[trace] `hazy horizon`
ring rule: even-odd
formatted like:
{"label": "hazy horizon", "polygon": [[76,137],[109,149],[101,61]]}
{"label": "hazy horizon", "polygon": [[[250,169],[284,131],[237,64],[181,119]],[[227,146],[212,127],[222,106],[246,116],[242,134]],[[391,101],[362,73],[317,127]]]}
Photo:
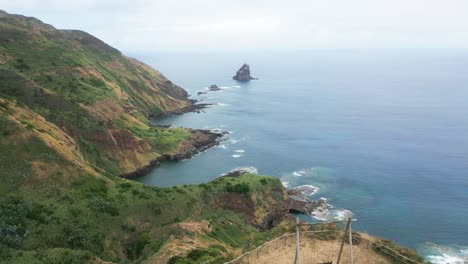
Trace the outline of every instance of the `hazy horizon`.
{"label": "hazy horizon", "polygon": [[468,16],[463,15],[468,8],[468,2],[460,0],[440,1],[436,0],[392,1],[382,1],[360,0],[351,2],[339,1],[328,2],[297,0],[287,2],[279,1],[256,1],[252,3],[246,0],[239,0],[234,2],[209,0],[195,1],[160,1],[136,0],[129,3],[122,0],[112,1],[108,0],[71,2],[54,0],[24,0],[12,1],[0,0],[0,8],[7,12],[35,17],[58,28],[83,30],[92,34],[120,50],[137,52],[158,51],[229,51],[333,49],[430,49],[434,48],[447,49],[466,49],[468,45]]}

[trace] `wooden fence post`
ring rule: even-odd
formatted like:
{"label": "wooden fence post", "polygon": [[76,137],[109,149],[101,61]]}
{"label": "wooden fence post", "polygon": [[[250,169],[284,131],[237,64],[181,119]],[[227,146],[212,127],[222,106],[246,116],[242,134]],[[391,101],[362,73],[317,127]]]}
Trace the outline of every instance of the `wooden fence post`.
{"label": "wooden fence post", "polygon": [[337,263],[338,264],[340,263],[341,257],[342,252],[345,241],[346,235],[347,234],[350,227],[351,222],[351,218],[349,218],[347,224],[346,229],[344,233],[342,242],[340,248],[338,256]]}
{"label": "wooden fence post", "polygon": [[296,249],[295,264],[300,264],[300,223],[299,218],[296,218]]}

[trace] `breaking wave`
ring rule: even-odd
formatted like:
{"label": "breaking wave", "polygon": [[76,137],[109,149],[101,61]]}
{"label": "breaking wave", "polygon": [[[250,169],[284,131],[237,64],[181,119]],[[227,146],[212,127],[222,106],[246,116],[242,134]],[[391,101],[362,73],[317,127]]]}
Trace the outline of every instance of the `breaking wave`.
{"label": "breaking wave", "polygon": [[333,206],[329,205],[330,207],[329,209],[321,210],[317,209],[313,211],[311,216],[317,220],[322,221],[344,221],[351,217],[353,217],[353,213],[351,211],[344,209],[334,209]]}
{"label": "breaking wave", "polygon": [[425,256],[426,260],[434,264],[461,264],[468,263],[468,246],[451,245],[449,246],[440,245],[432,243],[426,243],[423,247],[422,251]]}
{"label": "breaking wave", "polygon": [[319,187],[318,187],[311,185],[307,184],[309,185],[303,185],[296,187],[292,188],[302,193],[302,195],[306,196],[311,196],[315,194],[319,191]]}
{"label": "breaking wave", "polygon": [[[281,181],[286,188],[300,191],[304,197],[308,197],[310,199],[316,200],[316,198],[311,198],[311,197],[320,193],[320,188],[312,184],[322,182],[325,177],[330,177],[330,170],[322,167],[311,167],[313,168],[300,169],[286,174],[281,177]],[[334,208],[334,206],[328,202],[325,197],[318,198],[326,204],[325,208],[317,208],[312,212],[311,217],[320,221],[344,221],[354,215],[351,211],[341,208]]]}
{"label": "breaking wave", "polygon": [[221,86],[219,87],[224,90],[233,89],[237,89],[242,87],[240,86]]}

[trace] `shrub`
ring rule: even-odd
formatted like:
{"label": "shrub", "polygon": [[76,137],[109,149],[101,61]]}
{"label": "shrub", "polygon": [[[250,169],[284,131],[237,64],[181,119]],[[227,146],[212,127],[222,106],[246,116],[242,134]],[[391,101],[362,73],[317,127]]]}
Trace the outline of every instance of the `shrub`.
{"label": "shrub", "polygon": [[91,261],[92,257],[90,253],[85,251],[75,250],[57,248],[53,249],[39,252],[38,257],[41,261],[44,261],[44,263],[55,264],[65,263],[70,264],[74,264],[87,263]]}
{"label": "shrub", "polygon": [[220,255],[221,252],[226,252],[225,248],[221,247],[214,246],[210,248],[198,249],[194,249],[189,252],[185,257],[179,256],[175,256],[168,260],[168,264],[178,264],[201,263],[218,263],[223,259]]}
{"label": "shrub", "polygon": [[122,230],[129,232],[135,232],[137,228],[136,227],[135,225],[129,224],[122,224],[121,226]]}
{"label": "shrub", "polygon": [[93,77],[89,79],[89,82],[92,86],[99,87],[105,86],[105,83],[101,80],[97,78]]}
{"label": "shrub", "polygon": [[29,235],[28,224],[31,221],[38,223],[43,223],[47,221],[48,217],[52,212],[47,208],[40,204],[32,201],[26,200],[21,197],[12,196],[0,201],[0,245],[2,244],[12,248],[19,248],[23,240]]}
{"label": "shrub", "polygon": [[225,186],[225,191],[228,192],[234,192],[242,194],[248,194],[250,191],[250,187],[248,184],[244,183],[240,183],[233,185],[232,184],[228,182]]}
{"label": "shrub", "polygon": [[48,247],[62,247],[67,248],[84,250],[88,250],[96,254],[101,253],[104,249],[104,235],[102,231],[93,228],[89,225],[85,224],[75,224],[69,223],[62,227],[61,232],[57,232],[56,237],[48,241]]}
{"label": "shrub", "polygon": [[29,70],[31,67],[27,64],[25,63],[27,62],[23,61],[25,60],[20,58],[16,60],[16,64],[13,66],[19,70]]}
{"label": "shrub", "polygon": [[146,233],[145,233],[141,235],[136,239],[136,240],[127,247],[127,254],[130,259],[135,259],[139,257],[143,251],[145,247],[151,240],[150,236]]}
{"label": "shrub", "polygon": [[95,212],[106,213],[112,216],[116,216],[119,215],[119,211],[117,207],[113,204],[112,203],[100,198],[93,198],[95,199],[91,199],[88,203],[89,208]]}
{"label": "shrub", "polygon": [[131,183],[125,182],[120,184],[119,183],[118,187],[125,190],[126,191],[130,189],[131,189],[132,186]]}

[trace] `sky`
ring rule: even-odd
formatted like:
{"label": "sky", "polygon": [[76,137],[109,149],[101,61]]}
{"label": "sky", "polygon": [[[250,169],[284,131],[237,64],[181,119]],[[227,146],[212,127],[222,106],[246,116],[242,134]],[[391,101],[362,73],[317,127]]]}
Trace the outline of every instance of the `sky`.
{"label": "sky", "polygon": [[77,1],[59,0],[0,0],[0,9],[13,13],[36,17],[49,24],[62,29],[80,29],[92,34],[122,51],[141,52],[154,50],[163,51],[209,51],[274,50],[335,49],[400,48],[446,48],[451,49],[468,48],[468,0],[282,0],[130,0],[81,0]]}

